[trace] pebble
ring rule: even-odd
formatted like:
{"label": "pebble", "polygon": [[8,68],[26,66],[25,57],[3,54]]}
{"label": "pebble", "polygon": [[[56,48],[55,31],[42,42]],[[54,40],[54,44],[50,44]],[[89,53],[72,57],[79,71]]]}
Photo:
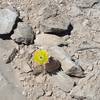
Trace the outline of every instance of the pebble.
{"label": "pebble", "polygon": [[51,91],[47,91],[45,95],[48,97],[52,95],[53,92]]}
{"label": "pebble", "polygon": [[36,82],[41,84],[45,82],[47,77],[41,74],[35,77],[37,78],[35,80]]}
{"label": "pebble", "polygon": [[25,62],[22,63],[23,67],[22,65],[22,70],[27,73],[31,71],[32,71],[32,70],[29,65]]}

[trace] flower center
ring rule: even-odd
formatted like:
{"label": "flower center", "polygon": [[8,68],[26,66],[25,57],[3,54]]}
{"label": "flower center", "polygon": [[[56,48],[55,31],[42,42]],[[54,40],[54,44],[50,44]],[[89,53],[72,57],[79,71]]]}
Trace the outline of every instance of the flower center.
{"label": "flower center", "polygon": [[41,61],[43,58],[41,55],[40,57]]}

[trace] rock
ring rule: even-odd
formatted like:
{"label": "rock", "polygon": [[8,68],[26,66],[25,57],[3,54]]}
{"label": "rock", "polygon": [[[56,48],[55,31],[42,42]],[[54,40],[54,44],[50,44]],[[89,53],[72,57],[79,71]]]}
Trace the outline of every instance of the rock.
{"label": "rock", "polygon": [[16,49],[16,44],[11,40],[1,40],[0,38],[0,99],[3,100],[12,100],[10,99],[17,100],[26,100],[26,96],[25,98],[22,94],[23,89],[20,84],[18,80],[16,79],[14,70],[13,69],[11,65],[12,64],[5,64],[5,59],[6,61],[7,57],[8,59],[14,49],[15,47]]}
{"label": "rock", "polygon": [[48,97],[52,95],[53,92],[51,91],[47,91],[45,95]]}
{"label": "rock", "polygon": [[60,61],[62,61],[65,57],[66,59],[66,55],[68,58],[68,56],[64,50],[63,49],[63,48],[56,46],[51,46],[53,47],[49,47],[48,51],[50,55],[54,57]]}
{"label": "rock", "polygon": [[35,79],[36,83],[42,84],[43,83],[44,84],[47,78],[48,77],[42,74],[41,74],[37,76],[36,77]]}
{"label": "rock", "polygon": [[9,8],[1,9],[0,10],[0,35],[7,34],[8,34],[12,31],[15,24],[16,20],[18,16],[18,14],[15,8],[11,7],[7,7]]}
{"label": "rock", "polygon": [[[17,56],[13,62],[13,66],[16,71],[18,74],[25,73],[27,74],[28,73],[32,72],[32,70],[28,64],[27,65],[27,60],[23,59],[19,59],[21,58],[17,59]],[[22,76],[22,78],[23,78],[23,77]]]}
{"label": "rock", "polygon": [[[9,82],[0,72],[0,98],[3,100],[10,100],[13,96],[13,100],[18,100],[16,99],[22,100],[26,100],[22,94],[21,95],[20,91],[17,91],[19,90],[10,83]],[[11,94],[14,93],[13,95]]]}
{"label": "rock", "polygon": [[36,100],[40,98],[40,97],[44,95],[44,90],[40,87],[35,86],[33,89],[33,91],[32,95],[34,100]]}
{"label": "rock", "polygon": [[[0,52],[2,52],[2,59],[3,59],[5,63],[10,63],[14,58],[17,52],[18,45],[11,40],[4,40],[0,39]],[[10,44],[10,45],[9,46],[9,44]]]}
{"label": "rock", "polygon": [[26,99],[22,94],[17,88],[10,84],[5,85],[3,88],[0,88],[0,96],[1,100],[11,100],[13,97],[13,100],[26,100]]}
{"label": "rock", "polygon": [[100,43],[100,33],[98,32],[96,32],[94,37],[93,40],[94,41],[98,43]]}
{"label": "rock", "polygon": [[35,43],[36,45],[45,46],[51,46],[58,45],[62,43],[62,38],[59,37],[55,35],[47,34],[40,34],[36,36]]}
{"label": "rock", "polygon": [[58,86],[57,89],[56,87],[53,91],[53,94],[56,98],[58,100],[58,98],[61,98],[59,100],[61,99],[62,100],[67,100],[65,99],[70,100],[66,98],[67,93],[59,88]]}
{"label": "rock", "polygon": [[26,77],[25,75],[18,73],[16,74],[18,75],[16,75],[20,81],[25,81]]}
{"label": "rock", "polygon": [[51,58],[50,56],[49,61],[46,65],[45,63],[45,70],[48,72],[54,72],[58,70],[61,66],[60,62],[52,57]]}
{"label": "rock", "polygon": [[39,15],[43,16],[44,19],[48,19],[48,18],[57,16],[59,9],[60,8],[56,5],[50,5],[52,4],[49,5],[43,9],[41,10],[40,11]]}
{"label": "rock", "polygon": [[[91,24],[91,30],[98,32],[97,34],[99,34],[100,29],[99,25],[100,27],[100,20],[93,18],[95,19],[90,19],[92,20],[90,26]],[[99,17],[98,15],[97,19]]]}
{"label": "rock", "polygon": [[36,35],[40,34],[40,31],[38,29],[36,32]]}
{"label": "rock", "polygon": [[[91,12],[90,16],[93,18],[99,17],[100,16],[100,12],[99,8],[95,8],[95,10],[93,7],[91,10],[90,8],[90,14]],[[100,4],[99,2],[96,6],[99,6]],[[95,23],[97,23],[96,21]],[[98,18],[98,20],[99,20],[99,19]],[[91,20],[91,22],[92,22],[92,21]]]}
{"label": "rock", "polygon": [[36,75],[37,75],[44,72],[52,73],[59,70],[61,66],[60,62],[52,57],[50,57],[49,60],[49,62],[44,65],[40,65],[34,62],[32,62],[31,67],[33,71],[33,74]]}
{"label": "rock", "polygon": [[[19,71],[22,73],[27,73],[25,74],[32,72],[32,71],[34,67],[32,67],[36,65],[32,63],[33,59],[33,54],[32,56],[34,49],[35,51],[35,49],[34,45],[28,45],[30,46],[25,45],[22,47],[20,47],[16,57],[15,58],[13,62],[15,67],[15,69],[21,70]],[[34,69],[34,71],[35,71],[35,70]]]}
{"label": "rock", "polygon": [[[99,78],[100,73],[100,69],[99,66],[95,66],[96,69],[95,69],[84,78],[79,81],[76,87],[73,88],[71,92],[71,96],[75,98],[81,100],[79,98],[85,98],[87,100],[99,100],[100,98],[100,94],[99,96],[100,90],[100,84],[99,86],[100,82],[100,76]],[[81,99],[83,100],[85,99]]]}
{"label": "rock", "polygon": [[50,5],[52,4],[49,5],[45,8],[44,9],[42,14],[40,15],[42,16],[40,22],[40,28],[41,32],[48,33],[54,33],[58,34],[62,32],[67,30],[70,23],[69,19],[67,17],[66,20],[63,16],[59,16],[60,11],[58,6],[56,5]]}
{"label": "rock", "polygon": [[21,65],[23,72],[27,72],[26,73],[33,71],[32,70],[28,64],[26,64],[28,63],[24,61],[21,63],[22,67]]}
{"label": "rock", "polygon": [[48,33],[54,33],[59,35],[62,31],[62,34],[60,35],[63,35],[63,32],[66,32],[70,24],[70,22],[69,21],[63,22],[65,21],[60,21],[59,19],[59,21],[56,19],[49,19],[41,21],[40,26],[40,28],[41,32]]}
{"label": "rock", "polygon": [[73,4],[70,11],[68,13],[70,16],[75,17],[76,17],[82,14],[81,10],[74,4]]}
{"label": "rock", "polygon": [[[21,92],[21,88],[19,87],[18,86],[17,82],[15,83],[16,84],[12,83],[16,81],[14,79],[13,82],[10,81],[10,78],[12,78],[11,74],[12,76],[12,72],[8,72],[8,68],[7,71],[5,68],[4,73],[1,69],[1,66],[0,67],[0,98],[3,100],[11,100],[12,97],[13,99],[14,100],[26,100],[26,97],[23,96]],[[3,64],[0,64],[4,67],[5,66],[7,65],[5,65],[3,66]],[[12,66],[8,66],[6,67],[10,67]],[[14,77],[14,74],[13,75]]]}
{"label": "rock", "polygon": [[7,83],[7,81],[1,73],[0,74],[0,88],[4,87]]}
{"label": "rock", "polygon": [[89,1],[85,0],[75,0],[75,2],[78,7],[85,8],[90,8],[95,4],[99,2],[99,0],[87,0]]}
{"label": "rock", "polygon": [[13,40],[18,43],[28,44],[32,44],[34,42],[35,34],[32,30],[32,27],[27,24],[26,24],[22,22],[20,22],[19,24],[18,22],[18,26],[16,30],[15,28],[14,34],[11,36],[12,40]]}
{"label": "rock", "polygon": [[58,72],[57,75],[55,75],[52,79],[52,81],[54,85],[53,86],[60,89],[65,92],[70,92],[74,85],[74,82],[69,76],[62,72]]}
{"label": "rock", "polygon": [[7,60],[6,59],[6,63],[10,63],[15,57],[18,51],[15,47],[12,52],[9,56]]}
{"label": "rock", "polygon": [[50,47],[48,50],[49,54],[60,61],[61,63],[61,67],[65,73],[71,76],[82,77],[84,77],[84,72],[82,68],[74,62],[72,60],[70,56],[65,52],[63,48],[56,46],[52,46],[54,47]]}
{"label": "rock", "polygon": [[32,66],[33,73],[34,75],[38,75],[43,72],[45,71],[43,70],[45,70],[43,65],[38,65],[37,63],[33,62],[31,68]]}

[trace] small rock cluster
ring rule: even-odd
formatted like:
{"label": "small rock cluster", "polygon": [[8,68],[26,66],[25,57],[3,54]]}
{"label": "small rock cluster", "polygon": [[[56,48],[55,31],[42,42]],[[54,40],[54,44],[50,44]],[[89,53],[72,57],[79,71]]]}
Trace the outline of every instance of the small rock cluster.
{"label": "small rock cluster", "polygon": [[0,37],[4,39],[6,38],[10,38],[16,42],[18,43],[29,44],[33,43],[34,42],[35,34],[33,31],[31,26],[24,22],[20,22],[18,21],[19,19],[19,14],[17,10],[13,7],[7,7],[9,8],[0,9],[0,25],[1,23],[0,28]]}

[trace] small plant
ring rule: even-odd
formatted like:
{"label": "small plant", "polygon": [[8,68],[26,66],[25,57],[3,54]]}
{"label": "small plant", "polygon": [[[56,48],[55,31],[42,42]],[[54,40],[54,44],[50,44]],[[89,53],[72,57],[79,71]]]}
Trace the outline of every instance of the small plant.
{"label": "small plant", "polygon": [[43,72],[46,72],[51,73],[59,69],[61,65],[58,60],[54,59],[54,57],[49,56],[47,51],[45,50],[43,50],[39,49],[35,51],[33,57],[32,62],[33,60],[33,68],[32,66],[34,74],[37,75]]}
{"label": "small plant", "polygon": [[45,50],[36,50],[34,53],[33,61],[38,64],[41,65],[46,65],[44,64],[48,63],[49,59],[49,56],[47,51]]}

